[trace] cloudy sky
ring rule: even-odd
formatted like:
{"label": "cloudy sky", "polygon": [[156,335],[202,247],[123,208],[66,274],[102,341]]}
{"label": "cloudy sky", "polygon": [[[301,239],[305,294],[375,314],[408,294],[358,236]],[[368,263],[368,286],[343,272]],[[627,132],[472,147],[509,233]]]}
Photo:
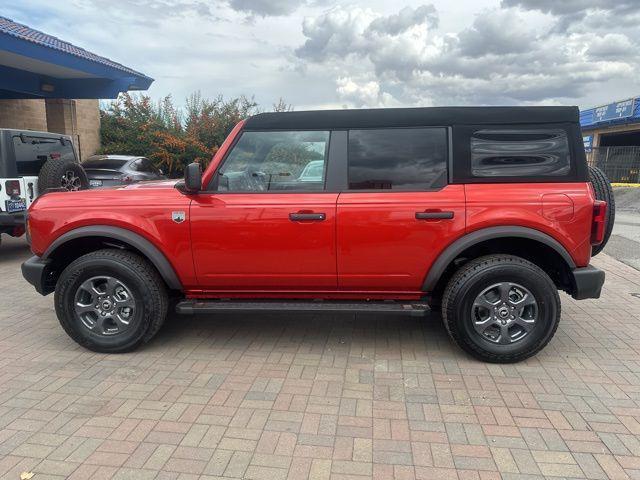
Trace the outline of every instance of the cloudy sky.
{"label": "cloudy sky", "polygon": [[180,104],[188,94],[199,89],[205,97],[251,95],[266,109],[281,96],[298,110],[308,108],[504,104],[570,104],[588,107],[640,94],[640,0],[451,0],[413,1],[365,0],[355,1],[313,0],[60,0],[0,0],[0,14],[61,38],[136,69],[156,79],[149,92],[156,99],[171,93]]}

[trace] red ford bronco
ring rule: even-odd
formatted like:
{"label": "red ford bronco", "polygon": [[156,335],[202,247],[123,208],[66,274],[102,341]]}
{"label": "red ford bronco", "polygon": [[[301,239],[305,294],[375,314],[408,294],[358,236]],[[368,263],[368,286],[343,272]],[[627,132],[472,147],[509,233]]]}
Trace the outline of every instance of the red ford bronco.
{"label": "red ford bronco", "polygon": [[28,231],[34,256],[23,264],[23,276],[43,295],[55,291],[55,309],[62,327],[79,344],[99,352],[126,352],[151,339],[161,327],[172,299],[181,314],[274,310],[353,311],[419,314],[441,305],[443,322],[455,343],[471,354],[486,361],[511,362],[525,359],[542,349],[556,332],[561,312],[559,289],[578,299],[599,297],[605,273],[589,265],[591,256],[601,250],[613,226],[613,199],[609,183],[599,170],[587,167],[576,107],[456,107],[268,113],[259,114],[237,124],[203,174],[197,163],[187,166],[184,181],[159,181],[92,191],[47,194],[37,199],[28,211]]}

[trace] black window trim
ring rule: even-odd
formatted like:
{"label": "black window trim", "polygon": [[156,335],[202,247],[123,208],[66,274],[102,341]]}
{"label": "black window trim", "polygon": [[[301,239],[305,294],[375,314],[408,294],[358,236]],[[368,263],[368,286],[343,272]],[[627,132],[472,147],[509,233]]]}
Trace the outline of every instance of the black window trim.
{"label": "black window trim", "polygon": [[[298,129],[242,129],[234,140],[216,168],[209,183],[204,190],[198,193],[205,194],[236,194],[258,194],[262,195],[267,194],[310,194],[337,193],[329,191],[328,186],[329,170],[332,164],[331,157],[331,147],[334,130],[330,129],[320,128],[313,129],[302,128]],[[246,191],[242,192],[238,191],[218,191],[219,181],[219,172],[222,170],[230,155],[244,134],[250,132],[329,132],[329,140],[325,150],[326,159],[324,173],[324,182],[323,189],[314,191],[312,190],[286,190]]]}
{"label": "black window trim", "polygon": [[347,193],[351,194],[358,193],[382,193],[391,194],[412,193],[435,192],[442,190],[452,183],[451,180],[453,161],[452,136],[452,127],[440,125],[424,125],[422,126],[411,126],[407,127],[403,126],[381,127],[350,128],[345,130],[349,132],[352,130],[394,130],[399,129],[403,130],[416,129],[445,129],[446,138],[446,145],[447,151],[445,165],[446,171],[446,183],[438,187],[419,189],[412,188],[406,189],[350,189],[348,186],[348,137],[347,137],[345,174],[345,187],[338,193]]}

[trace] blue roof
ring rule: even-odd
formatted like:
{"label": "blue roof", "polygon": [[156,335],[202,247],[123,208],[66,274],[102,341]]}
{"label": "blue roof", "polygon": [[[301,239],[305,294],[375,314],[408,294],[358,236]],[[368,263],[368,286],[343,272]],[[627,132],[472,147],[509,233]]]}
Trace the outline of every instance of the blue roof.
{"label": "blue roof", "polygon": [[116,98],[119,93],[131,90],[147,90],[154,79],[133,69],[55,37],[4,17],[0,16],[0,98]]}
{"label": "blue roof", "polygon": [[594,129],[602,126],[640,123],[640,96],[638,96],[587,109],[580,112],[580,123],[583,130]]}
{"label": "blue roof", "polygon": [[146,77],[146,75],[104,57],[95,54],[56,37],[31,28],[7,18],[0,16],[0,33],[5,33],[20,39],[29,41],[34,43],[40,45],[66,53],[129,73],[140,76]]}

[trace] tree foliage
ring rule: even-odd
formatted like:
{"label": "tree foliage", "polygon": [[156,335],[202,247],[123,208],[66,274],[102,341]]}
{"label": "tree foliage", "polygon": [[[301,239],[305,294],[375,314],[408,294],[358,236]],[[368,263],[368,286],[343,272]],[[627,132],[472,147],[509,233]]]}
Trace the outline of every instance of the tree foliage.
{"label": "tree foliage", "polygon": [[[243,96],[226,100],[221,95],[211,100],[203,97],[198,91],[187,98],[184,109],[176,107],[170,95],[155,103],[149,96],[124,94],[101,108],[101,148],[99,153],[108,154],[137,155],[145,156],[171,176],[180,176],[185,166],[194,161],[206,166],[236,123],[245,118],[259,112],[257,103],[251,98]],[[273,111],[289,111],[293,108],[281,99],[273,106]]]}

